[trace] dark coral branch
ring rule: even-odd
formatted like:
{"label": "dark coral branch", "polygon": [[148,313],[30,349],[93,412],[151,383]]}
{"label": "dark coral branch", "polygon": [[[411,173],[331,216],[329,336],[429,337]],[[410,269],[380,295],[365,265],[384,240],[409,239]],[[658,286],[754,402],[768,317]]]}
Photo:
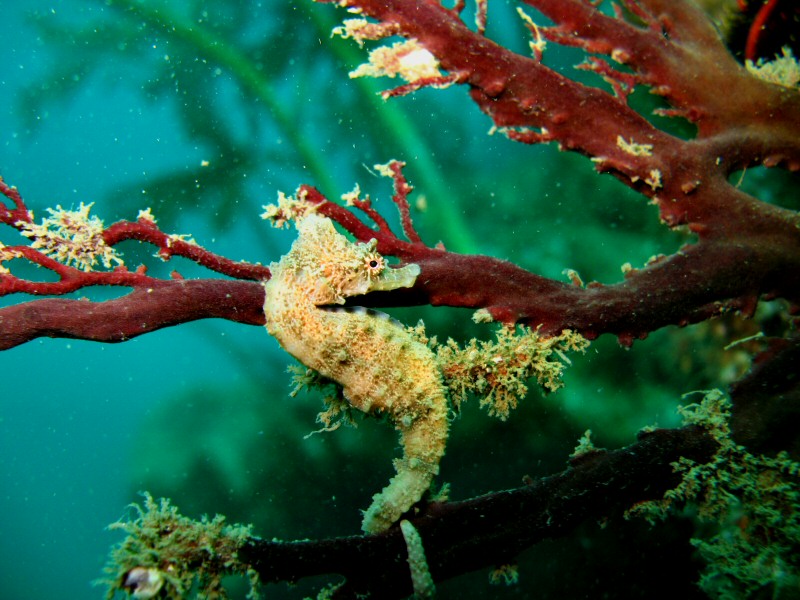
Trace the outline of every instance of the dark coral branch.
{"label": "dark coral branch", "polygon": [[[428,505],[420,515],[409,519],[421,535],[431,575],[438,582],[478,569],[513,563],[520,552],[544,539],[562,536],[584,521],[618,515],[636,503],[660,497],[678,482],[670,464],[683,456],[699,462],[707,462],[716,450],[717,443],[700,428],[691,427],[677,430],[658,430],[641,436],[639,441],[626,448],[610,452],[598,451],[580,457],[565,471],[513,490],[492,493],[469,500]],[[336,590],[334,598],[351,598],[379,590],[382,598],[402,598],[412,593],[403,537],[396,527],[383,534],[314,541],[283,542],[254,539],[240,551],[239,558],[254,567],[264,582],[293,580],[314,575],[337,573],[347,577],[344,586]]]}
{"label": "dark coral branch", "polygon": [[732,437],[738,443],[747,447],[752,454],[774,454],[780,451],[788,451],[793,460],[800,460],[800,440],[797,425],[800,420],[800,379],[797,367],[800,363],[800,338],[788,339],[769,339],[767,348],[754,358],[751,370],[746,377],[732,385],[731,394],[734,400],[731,422]]}
{"label": "dark coral branch", "polygon": [[6,350],[40,337],[72,338],[103,342],[121,342],[162,328],[203,318],[219,318],[251,325],[264,325],[263,308],[264,296],[263,287],[260,283],[217,279],[197,280],[156,280],[153,287],[136,286],[132,292],[120,298],[101,302],[54,298],[31,301],[0,309],[0,350]]}

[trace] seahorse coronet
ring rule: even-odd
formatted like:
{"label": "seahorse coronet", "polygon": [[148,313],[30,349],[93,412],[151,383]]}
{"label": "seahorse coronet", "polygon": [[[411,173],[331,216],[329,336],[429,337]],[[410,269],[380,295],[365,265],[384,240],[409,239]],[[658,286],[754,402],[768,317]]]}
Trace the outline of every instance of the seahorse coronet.
{"label": "seahorse coronet", "polygon": [[432,351],[416,339],[399,323],[375,311],[348,307],[334,308],[347,298],[378,290],[390,290],[412,286],[421,270],[415,263],[392,268],[376,250],[376,240],[356,244],[337,232],[330,219],[312,212],[297,223],[298,236],[288,253],[270,267],[272,278],[265,283],[265,326],[284,349],[308,367],[342,386],[343,395],[351,406],[368,414],[386,416],[400,433],[403,457],[394,461],[396,474],[365,511],[362,529],[368,533],[380,532],[391,526],[423,496],[438,471],[448,435],[448,402],[443,380]]}

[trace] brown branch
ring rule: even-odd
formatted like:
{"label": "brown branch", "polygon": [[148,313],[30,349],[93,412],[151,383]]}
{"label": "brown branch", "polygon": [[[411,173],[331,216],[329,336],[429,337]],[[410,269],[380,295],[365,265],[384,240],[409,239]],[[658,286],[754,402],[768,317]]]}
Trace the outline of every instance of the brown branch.
{"label": "brown branch", "polygon": [[[619,518],[623,512],[639,503],[659,499],[681,480],[672,467],[682,457],[700,464],[710,462],[719,444],[703,427],[691,426],[670,430],[662,429],[641,433],[637,442],[615,451],[596,450],[574,457],[565,471],[533,481],[521,487],[459,501],[429,503],[407,516],[422,538],[429,569],[434,581],[440,582],[474,570],[515,563],[520,552],[544,540],[569,535],[574,528],[584,522]],[[335,598],[359,598],[377,594],[386,599],[405,597],[412,593],[405,541],[397,525],[380,534],[318,540],[282,541],[251,538],[238,552],[238,560],[257,571],[262,582],[295,581],[307,577],[338,574],[347,580],[333,592]],[[730,390],[734,408],[732,428],[734,442],[746,445],[751,453],[761,449],[774,452],[787,446],[797,452],[799,436],[793,421],[779,422],[800,412],[800,380],[794,374],[800,348],[799,341],[776,340],[746,376]],[[776,445],[772,426],[779,425],[783,435]],[[749,419],[755,411],[767,417],[752,424]]]}
{"label": "brown branch", "polygon": [[781,451],[787,451],[794,461],[800,460],[800,437],[797,426],[800,421],[800,379],[797,375],[800,362],[800,338],[788,339],[771,339],[766,350],[755,357],[750,373],[731,387],[731,395],[734,399],[731,423],[732,435],[738,444],[745,445],[751,453],[773,455]]}
{"label": "brown branch", "polygon": [[[465,501],[429,504],[419,516],[409,519],[422,536],[430,572],[436,582],[478,569],[514,563],[518,553],[542,540],[565,535],[585,520],[617,516],[637,502],[659,498],[679,481],[670,464],[683,456],[699,462],[708,462],[718,445],[704,430],[692,427],[676,430],[658,430],[641,436],[639,441],[625,448],[610,452],[600,451],[583,456],[562,472],[516,489],[492,493]],[[405,543],[398,527],[381,534],[332,539],[286,542],[255,539],[239,551],[239,558],[259,572],[262,581],[292,581],[309,576],[336,573],[346,577],[346,583],[334,593],[336,598],[353,598],[380,590],[381,598],[402,598],[412,593]]]}

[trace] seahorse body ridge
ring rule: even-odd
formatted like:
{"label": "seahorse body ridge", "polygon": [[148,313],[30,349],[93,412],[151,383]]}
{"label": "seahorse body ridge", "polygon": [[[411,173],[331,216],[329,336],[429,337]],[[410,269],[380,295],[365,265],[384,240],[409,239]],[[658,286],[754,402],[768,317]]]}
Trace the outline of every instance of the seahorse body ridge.
{"label": "seahorse body ridge", "polygon": [[421,269],[415,263],[392,269],[375,249],[376,241],[353,243],[336,231],[330,219],[311,213],[298,222],[298,237],[289,252],[278,262],[270,265],[272,277],[265,285],[265,313],[267,330],[285,349],[302,363],[341,385],[345,399],[355,408],[366,413],[388,417],[400,433],[403,457],[394,461],[396,474],[382,491],[374,496],[372,503],[365,512],[362,528],[368,534],[385,530],[421,498],[438,472],[448,433],[447,400],[444,384],[432,350],[412,337],[398,322],[368,310],[335,310],[348,297],[376,290],[388,290],[412,286]]}

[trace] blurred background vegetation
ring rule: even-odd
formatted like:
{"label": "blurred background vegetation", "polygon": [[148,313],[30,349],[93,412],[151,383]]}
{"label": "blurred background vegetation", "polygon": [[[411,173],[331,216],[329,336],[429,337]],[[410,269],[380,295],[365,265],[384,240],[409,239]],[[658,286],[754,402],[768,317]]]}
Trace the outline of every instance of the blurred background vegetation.
{"label": "blurred background vegetation", "polygon": [[[335,199],[359,182],[386,216],[393,217],[389,181],[372,175],[371,166],[395,158],[408,162],[406,176],[416,186],[414,219],[425,241],[462,252],[477,252],[503,258],[548,277],[565,280],[564,269],[575,269],[585,281],[617,282],[623,262],[641,267],[651,255],[672,253],[691,238],[660,226],[655,208],[612,178],[597,176],[586,158],[557,152],[555,145],[527,147],[489,133],[491,122],[470,102],[464,87],[424,91],[386,102],[376,94],[394,82],[347,78],[347,73],[366,59],[366,51],[329,33],[344,15],[334,7],[310,2],[246,1],[72,0],[65,11],[33,10],[26,15],[49,65],[12,99],[23,139],[35,139],[70,102],[104,103],[103,94],[123,89],[134,100],[119,111],[162,115],[165,129],[178,132],[185,153],[169,150],[154,163],[146,147],[115,158],[127,166],[108,180],[94,210],[108,221],[132,217],[149,204],[164,231],[190,232],[201,245],[234,258],[268,263],[284,253],[294,234],[270,230],[258,217],[261,205],[308,182]],[[128,475],[131,501],[139,489],[170,498],[187,515],[223,513],[232,521],[253,522],[259,535],[286,539],[351,534],[359,530],[360,511],[388,480],[397,450],[394,432],[372,420],[361,420],[356,427],[307,437],[322,403],[311,394],[289,398],[288,358],[269,340],[254,348],[251,337],[200,328],[201,336],[232,359],[230,376],[209,376],[191,357],[192,347],[180,347],[186,384],[180,390],[151,388],[152,404],[134,428]],[[681,393],[726,385],[748,366],[744,347],[722,350],[728,342],[755,332],[758,326],[732,317],[686,329],[667,328],[625,350],[607,336],[595,341],[585,355],[573,356],[564,389],[545,397],[536,388],[506,423],[487,417],[471,402],[456,420],[440,480],[449,483],[454,500],[521,484],[523,476],[539,477],[561,470],[584,430],[591,429],[597,446],[617,447],[631,443],[637,430],[646,425],[675,426]],[[519,586],[490,589],[484,572],[442,585],[443,597],[533,597],[555,597],[651,595],[654,589],[693,596],[698,565],[688,544],[690,521],[655,527],[613,519],[607,524],[587,524],[569,538],[541,544],[521,557]],[[469,311],[429,307],[391,311],[409,325],[423,318],[430,333],[444,339],[490,338],[491,328],[472,324]],[[506,47],[527,54],[527,32],[511,3],[491,2],[488,35]],[[759,171],[742,176],[742,184],[770,202],[795,196],[797,179]],[[583,57],[550,44],[546,63],[592,85],[604,85],[590,74],[572,69]],[[315,581],[292,588],[280,586],[273,597],[301,597],[312,592]],[[688,124],[660,119],[657,124],[685,137],[693,135]],[[632,100],[646,113],[659,100],[638,89]],[[781,324],[781,307],[766,307],[762,319]],[[135,255],[159,273],[170,271],[145,253]],[[135,136],[136,117],[113,136]],[[82,176],[104,178],[87,167]],[[184,275],[202,275],[183,264]]]}

